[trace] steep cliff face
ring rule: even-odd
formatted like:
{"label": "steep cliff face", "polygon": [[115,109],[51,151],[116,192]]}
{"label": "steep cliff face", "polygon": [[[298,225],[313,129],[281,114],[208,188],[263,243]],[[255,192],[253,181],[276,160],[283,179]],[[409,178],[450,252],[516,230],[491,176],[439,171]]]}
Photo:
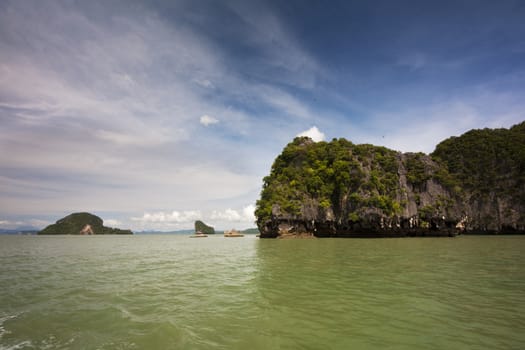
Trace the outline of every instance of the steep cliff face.
{"label": "steep cliff face", "polygon": [[480,232],[496,233],[501,232],[509,233],[518,232],[525,233],[525,121],[508,129],[494,129],[472,130],[459,137],[452,137],[439,144],[431,155],[435,159],[446,166],[462,187],[462,199],[464,211],[469,218],[468,229]]}
{"label": "steep cliff face", "polygon": [[59,220],[54,224],[48,226],[43,230],[38,232],[38,234],[44,234],[48,235],[61,234],[82,235],[99,234],[132,234],[131,230],[124,230],[103,226],[103,221],[100,217],[87,213],[73,213]]}
{"label": "steep cliff face", "polygon": [[[263,189],[256,209],[257,223],[262,237],[311,236],[331,236],[335,237],[358,236],[452,235],[461,230],[474,231],[493,230],[497,232],[524,230],[523,221],[523,168],[517,168],[511,179],[499,183],[501,187],[487,191],[465,185],[465,179],[445,156],[450,152],[439,147],[431,156],[420,153],[402,153],[371,145],[356,145],[344,139],[315,143],[309,138],[296,138],[292,143],[288,144],[273,164],[270,175],[264,178]],[[521,185],[521,195],[515,194],[514,185]],[[509,196],[500,196],[500,188],[507,189]],[[491,219],[495,214],[504,219],[495,222]],[[469,154],[460,148],[455,152]]]}

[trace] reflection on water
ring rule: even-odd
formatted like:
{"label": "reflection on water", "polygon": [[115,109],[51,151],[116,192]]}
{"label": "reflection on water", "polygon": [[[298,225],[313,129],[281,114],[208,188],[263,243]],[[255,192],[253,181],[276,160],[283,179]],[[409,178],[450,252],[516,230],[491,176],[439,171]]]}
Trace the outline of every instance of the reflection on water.
{"label": "reflection on water", "polygon": [[182,236],[32,237],[0,237],[0,349],[28,348],[71,349],[91,348],[110,349],[210,349],[351,349],[381,348],[400,349],[441,349],[445,348],[498,349],[520,348],[525,339],[525,260],[525,237],[484,237],[376,239],[259,240],[252,236],[237,238],[210,237],[197,240]]}

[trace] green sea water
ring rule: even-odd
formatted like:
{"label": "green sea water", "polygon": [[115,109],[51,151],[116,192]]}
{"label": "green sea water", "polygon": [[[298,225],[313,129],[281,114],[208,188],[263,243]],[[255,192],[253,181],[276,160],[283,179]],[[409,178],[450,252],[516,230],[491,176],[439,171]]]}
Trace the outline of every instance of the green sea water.
{"label": "green sea water", "polygon": [[251,235],[240,238],[213,237],[194,239],[179,235],[129,236],[0,236],[0,349],[407,349],[523,349],[525,345],[525,236],[465,236],[449,238],[358,239],[260,240]]}

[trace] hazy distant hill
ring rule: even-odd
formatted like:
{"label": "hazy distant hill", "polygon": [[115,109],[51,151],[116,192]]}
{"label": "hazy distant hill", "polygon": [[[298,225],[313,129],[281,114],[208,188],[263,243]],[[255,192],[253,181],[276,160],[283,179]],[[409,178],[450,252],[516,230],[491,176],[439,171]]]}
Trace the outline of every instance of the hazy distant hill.
{"label": "hazy distant hill", "polygon": [[38,228],[25,226],[24,227],[20,227],[13,229],[0,229],[0,234],[22,234],[26,235],[37,234],[39,230]]}
{"label": "hazy distant hill", "polygon": [[241,233],[246,234],[258,234],[260,233],[258,228],[250,228],[248,229],[242,230]]}

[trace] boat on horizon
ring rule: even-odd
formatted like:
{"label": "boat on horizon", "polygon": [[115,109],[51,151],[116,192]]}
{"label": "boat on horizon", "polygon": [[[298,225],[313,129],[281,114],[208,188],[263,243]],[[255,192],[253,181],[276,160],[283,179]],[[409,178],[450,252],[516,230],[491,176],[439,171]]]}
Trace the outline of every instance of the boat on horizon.
{"label": "boat on horizon", "polygon": [[227,231],[224,232],[224,237],[244,237],[244,235],[240,232],[234,229]]}
{"label": "boat on horizon", "polygon": [[188,236],[191,238],[204,238],[209,236],[200,231],[196,231],[194,235]]}

